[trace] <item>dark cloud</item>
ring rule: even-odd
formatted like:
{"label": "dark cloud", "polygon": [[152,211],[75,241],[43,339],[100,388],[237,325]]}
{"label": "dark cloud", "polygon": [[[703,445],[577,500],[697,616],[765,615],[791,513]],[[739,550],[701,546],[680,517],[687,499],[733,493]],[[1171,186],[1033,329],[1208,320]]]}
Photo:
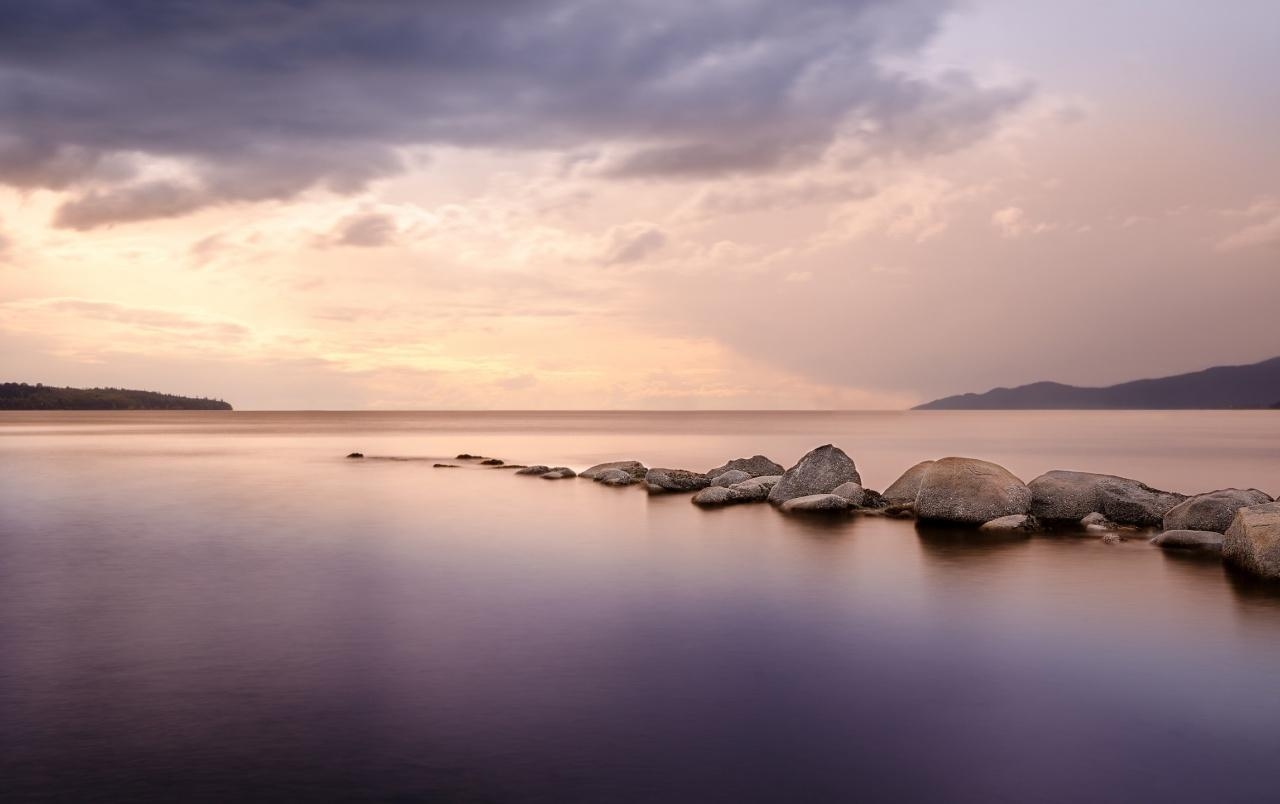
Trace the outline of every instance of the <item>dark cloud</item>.
{"label": "dark cloud", "polygon": [[660,251],[667,244],[667,235],[657,227],[647,223],[639,222],[612,228],[607,235],[607,245],[603,259],[604,265],[618,265],[638,262]]}
{"label": "dark cloud", "polygon": [[[438,144],[507,148],[606,148],[617,154],[601,172],[618,176],[696,176],[772,169],[811,159],[851,120],[877,134],[876,149],[911,152],[949,147],[982,131],[1021,94],[989,91],[962,77],[930,83],[885,70],[882,57],[911,55],[930,39],[951,0],[712,0],[694,3],[674,0],[435,0],[223,0],[45,0],[6,6],[0,32],[0,182],[23,187],[73,188],[81,195],[58,213],[57,224],[74,228],[177,215],[217,203],[288,197],[317,185],[347,193],[401,169],[398,146]],[[180,161],[184,178],[158,180],[138,173],[142,155]]]}

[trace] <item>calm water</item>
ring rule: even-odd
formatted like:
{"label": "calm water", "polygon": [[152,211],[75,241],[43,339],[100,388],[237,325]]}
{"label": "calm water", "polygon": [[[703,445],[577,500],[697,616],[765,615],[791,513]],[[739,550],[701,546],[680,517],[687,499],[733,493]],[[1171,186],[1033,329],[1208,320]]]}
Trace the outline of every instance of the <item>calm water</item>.
{"label": "calm water", "polygon": [[[638,490],[514,476],[507,470],[433,470],[431,461],[464,451],[579,468],[611,458],[701,469],[760,451],[788,465],[808,448],[833,440],[854,456],[868,485],[881,489],[916,460],[956,453],[996,460],[1027,479],[1052,467],[1116,472],[1185,492],[1244,485],[1280,493],[1280,415],[1273,413],[936,413],[902,414],[0,414],[0,800],[359,800],[545,802],[947,801],[983,802],[1275,801],[1280,737],[1280,594],[1229,576],[1216,561],[1164,554],[1140,540],[1114,545],[1068,536],[992,542],[873,517],[828,522],[784,517],[765,505],[700,512],[683,497],[650,498]],[[349,450],[424,461],[343,460]]]}

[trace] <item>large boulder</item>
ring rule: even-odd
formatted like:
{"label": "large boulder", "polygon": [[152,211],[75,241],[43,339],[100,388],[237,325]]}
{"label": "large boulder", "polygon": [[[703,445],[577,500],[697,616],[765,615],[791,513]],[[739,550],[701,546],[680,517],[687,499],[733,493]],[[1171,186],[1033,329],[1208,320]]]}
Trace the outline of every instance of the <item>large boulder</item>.
{"label": "large boulder", "polygon": [[1151,539],[1152,544],[1165,549],[1175,549],[1221,551],[1225,536],[1218,532],[1189,529],[1176,529],[1167,531]]}
{"label": "large boulder", "polygon": [[922,479],[929,468],[933,465],[934,461],[928,460],[919,463],[911,467],[882,493],[884,500],[891,505],[898,504],[914,504]]}
{"label": "large boulder", "polygon": [[750,477],[770,476],[783,474],[785,468],[763,455],[756,455],[749,458],[736,458],[720,466],[710,470],[706,473],[709,478],[715,478],[726,472],[735,470],[744,472]]}
{"label": "large boulder", "polygon": [[846,497],[831,493],[808,495],[789,499],[781,504],[780,510],[789,513],[830,513],[846,511],[854,506]]}
{"label": "large boulder", "polygon": [[717,486],[728,487],[752,478],[753,476],[742,470],[728,470],[715,475],[710,474],[706,475],[710,478],[710,485]]}
{"label": "large boulder", "polygon": [[1280,502],[1274,502],[1239,509],[1225,535],[1223,543],[1223,558],[1234,565],[1265,578],[1280,580]]}
{"label": "large boulder", "polygon": [[861,479],[853,460],[837,447],[829,444],[814,449],[801,458],[796,465],[785,471],[769,493],[768,498],[770,503],[778,505],[795,498],[818,494],[827,494],[846,482],[861,483]]}
{"label": "large boulder", "polygon": [[637,482],[633,475],[622,469],[613,468],[598,471],[592,479],[596,482],[608,486],[618,487],[631,485]]}
{"label": "large boulder", "polygon": [[1193,496],[1170,509],[1163,517],[1163,526],[1166,531],[1184,530],[1226,532],[1240,508],[1265,504],[1273,501],[1270,495],[1256,489],[1243,490],[1230,488]]}
{"label": "large boulder", "polygon": [[601,473],[610,470],[618,470],[628,473],[634,480],[640,480],[644,478],[648,469],[639,461],[629,460],[631,461],[617,461],[598,464],[587,469],[580,473],[580,477],[596,480]]}
{"label": "large boulder", "polygon": [[1142,526],[1161,526],[1165,513],[1185,499],[1184,495],[1154,489],[1136,480],[1110,475],[1060,470],[1053,470],[1034,479],[1028,485],[1032,493],[1031,513],[1039,519],[1077,521],[1092,512],[1100,512],[1115,523]]}
{"label": "large boulder", "polygon": [[915,504],[916,515],[922,519],[979,525],[1001,517],[1029,513],[1032,495],[1027,486],[1015,476],[997,464],[972,458],[948,457],[934,462],[927,470],[922,478]]}
{"label": "large boulder", "polygon": [[706,488],[709,484],[709,480],[704,474],[681,469],[654,468],[648,470],[645,476],[646,489],[650,494],[667,493],[693,492]]}

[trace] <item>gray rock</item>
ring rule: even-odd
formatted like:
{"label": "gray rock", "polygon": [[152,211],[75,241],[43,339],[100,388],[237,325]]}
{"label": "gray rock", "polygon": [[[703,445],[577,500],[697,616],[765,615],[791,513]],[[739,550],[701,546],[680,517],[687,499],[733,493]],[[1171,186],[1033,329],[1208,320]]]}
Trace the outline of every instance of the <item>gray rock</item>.
{"label": "gray rock", "polygon": [[883,492],[882,496],[890,505],[907,503],[914,504],[922,479],[929,468],[935,461],[929,460],[918,463],[909,469]]}
{"label": "gray rock", "polygon": [[1101,541],[1105,544],[1119,544],[1125,540],[1122,534],[1115,532],[1109,533],[1102,536]]}
{"label": "gray rock", "polygon": [[738,495],[740,502],[764,501],[772,489],[781,478],[779,475],[757,477],[736,484],[730,488]]}
{"label": "gray rock", "polygon": [[799,497],[829,493],[837,487],[847,482],[862,483],[853,460],[838,448],[829,444],[814,449],[801,458],[796,465],[785,471],[769,493],[768,498],[770,503],[777,505]]}
{"label": "gray rock", "polygon": [[552,470],[550,467],[543,465],[532,465],[523,468],[516,471],[515,474],[520,475],[543,475]]}
{"label": "gray rock", "polygon": [[572,478],[576,476],[574,470],[567,467],[554,467],[539,476],[543,479],[547,479],[551,480]]}
{"label": "gray rock", "polygon": [[489,458],[481,461],[481,465],[490,466],[501,466],[506,463],[501,459],[493,458]]}
{"label": "gray rock", "polygon": [[1239,509],[1223,540],[1223,559],[1245,570],[1265,578],[1280,580],[1280,502],[1274,502]]}
{"label": "gray rock", "polygon": [[1119,530],[1120,526],[1110,520],[1103,514],[1099,512],[1093,512],[1080,519],[1079,523],[1086,532],[1093,533],[1100,533],[1113,532]]}
{"label": "gray rock", "polygon": [[839,512],[849,510],[854,505],[845,497],[832,493],[807,495],[790,499],[781,504],[781,511],[789,513]]}
{"label": "gray rock", "polygon": [[781,475],[786,469],[763,455],[756,455],[750,458],[737,458],[711,470],[706,473],[708,477],[715,478],[726,472],[735,470],[744,472],[750,477]]}
{"label": "gray rock", "polygon": [[1176,529],[1163,532],[1150,540],[1152,544],[1165,549],[1176,549],[1205,550],[1218,552],[1222,550],[1224,535],[1218,532],[1189,529]]}
{"label": "gray rock", "polygon": [[751,479],[753,476],[742,470],[729,470],[716,475],[707,474],[711,478],[710,485],[715,486],[729,487],[741,482]]}
{"label": "gray rock", "polygon": [[1230,488],[1193,496],[1170,509],[1163,517],[1163,526],[1166,531],[1177,531],[1181,530],[1226,532],[1240,508],[1265,504],[1273,501],[1270,495],[1256,489],[1243,490]]}
{"label": "gray rock", "polygon": [[972,458],[948,457],[934,462],[926,471],[921,481],[915,504],[916,515],[922,519],[978,525],[1006,516],[1029,513],[1032,496],[1030,490],[1015,476],[997,464]]}
{"label": "gray rock", "polygon": [[713,486],[698,491],[691,499],[694,504],[707,507],[720,506],[745,502],[749,501],[732,488]]}
{"label": "gray rock", "polygon": [[648,470],[645,476],[646,489],[650,494],[690,492],[696,491],[706,488],[710,482],[704,474],[681,469],[654,468]]}
{"label": "gray rock", "polygon": [[1078,520],[1093,512],[1102,512],[1115,523],[1148,527],[1161,525],[1165,513],[1184,500],[1186,496],[1152,488],[1138,481],[1116,476],[1060,470],[1053,470],[1028,483],[1032,493],[1031,513],[1038,518],[1049,520]]}
{"label": "gray rock", "polygon": [[831,493],[846,498],[853,506],[862,506],[868,496],[866,490],[859,483],[847,482],[833,489]]}
{"label": "gray rock", "polygon": [[617,461],[598,464],[581,472],[579,476],[590,479],[595,480],[599,474],[605,471],[615,469],[623,471],[630,475],[634,480],[640,480],[644,478],[648,469],[638,461],[631,460],[629,461]]}
{"label": "gray rock", "polygon": [[1037,521],[1032,517],[1022,514],[1015,514],[991,520],[982,524],[979,529],[980,531],[1013,533],[1014,532],[1024,532],[1029,533],[1039,530]]}
{"label": "gray rock", "polygon": [[612,468],[600,471],[593,478],[594,481],[603,485],[618,487],[631,485],[637,482],[631,474],[621,469]]}

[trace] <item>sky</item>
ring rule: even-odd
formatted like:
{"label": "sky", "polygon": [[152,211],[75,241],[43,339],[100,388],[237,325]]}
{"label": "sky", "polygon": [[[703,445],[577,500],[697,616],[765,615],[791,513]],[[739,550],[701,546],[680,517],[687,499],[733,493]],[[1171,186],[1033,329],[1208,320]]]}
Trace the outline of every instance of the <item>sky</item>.
{"label": "sky", "polygon": [[240,409],[893,409],[953,393],[1045,380],[1095,385],[1280,356],[1280,4],[1270,0],[1036,0],[709,0],[697,4],[672,0],[251,0],[44,0],[0,6],[0,379],[60,385],[129,387],[224,398]]}

